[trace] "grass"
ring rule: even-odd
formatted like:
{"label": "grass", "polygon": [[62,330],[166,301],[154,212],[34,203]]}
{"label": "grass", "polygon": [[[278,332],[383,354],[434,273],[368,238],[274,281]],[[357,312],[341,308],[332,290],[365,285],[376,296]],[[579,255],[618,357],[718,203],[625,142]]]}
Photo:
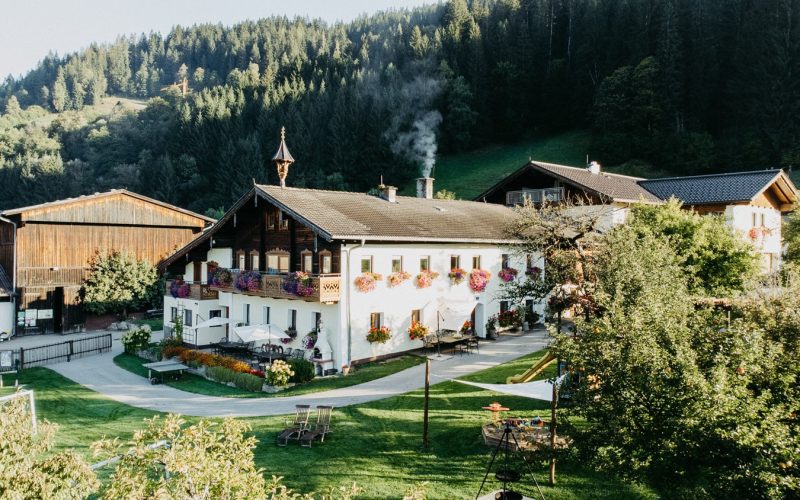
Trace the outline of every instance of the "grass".
{"label": "grass", "polygon": [[[213,396],[241,398],[261,398],[295,396],[341,388],[359,384],[387,376],[425,362],[423,357],[407,355],[385,361],[369,363],[360,366],[348,376],[318,378],[306,383],[276,393],[252,392],[211,381],[197,375],[187,374],[177,380],[167,380],[166,385],[188,392]],[[120,367],[143,377],[147,377],[147,369],[141,365],[150,361],[132,355],[123,353],[114,358],[115,364]]]}
{"label": "grass", "polygon": [[149,325],[152,331],[158,331],[163,330],[163,318],[153,318],[151,319],[137,319],[130,321],[134,324],[139,325]]}
{"label": "grass", "polygon": [[[574,131],[555,136],[534,139],[511,144],[499,144],[460,154],[444,156],[438,159],[433,175],[436,179],[435,190],[446,189],[455,192],[458,199],[472,199],[504,177],[515,171],[531,159],[576,166],[584,166],[591,139],[591,133],[587,131]],[[416,189],[412,183],[404,190],[404,194],[414,196]]]}
{"label": "grass", "polygon": [[[511,361],[485,370],[461,377],[462,379],[474,382],[496,384],[505,384],[508,377],[520,374],[531,368],[535,364],[547,354],[546,350],[536,351]],[[549,365],[531,380],[543,380],[555,378],[557,369],[555,361]]]}
{"label": "grass", "polygon": [[[375,402],[334,410],[333,431],[323,444],[307,449],[292,443],[286,448],[275,447],[275,437],[285,424],[282,417],[247,418],[259,443],[254,453],[257,465],[265,469],[265,473],[283,476],[286,486],[305,492],[356,482],[366,490],[361,498],[398,498],[412,485],[428,481],[428,496],[432,499],[474,498],[490,457],[490,450],[481,441],[480,426],[489,419],[481,407],[496,399],[511,409],[510,416],[528,416],[547,413],[548,403],[527,399],[501,395],[454,382],[444,382],[431,387],[430,422],[430,447],[424,450],[421,446],[423,391],[417,391]],[[88,457],[90,443],[104,436],[117,436],[124,440],[143,425],[142,420],[157,413],[130,407],[105,398],[45,368],[33,368],[22,373],[22,381],[36,390],[38,415],[61,424],[57,439],[58,448],[72,448]],[[545,463],[535,465],[536,476],[547,499],[615,498],[655,498],[655,494],[646,487],[628,484],[573,463],[559,463],[556,487],[545,487],[547,469]],[[490,382],[505,375],[506,367],[496,367],[476,376],[479,381]],[[520,489],[529,496],[538,497],[531,485],[524,482]],[[532,356],[521,364],[526,366],[536,357]],[[489,487],[498,487],[492,480]]]}

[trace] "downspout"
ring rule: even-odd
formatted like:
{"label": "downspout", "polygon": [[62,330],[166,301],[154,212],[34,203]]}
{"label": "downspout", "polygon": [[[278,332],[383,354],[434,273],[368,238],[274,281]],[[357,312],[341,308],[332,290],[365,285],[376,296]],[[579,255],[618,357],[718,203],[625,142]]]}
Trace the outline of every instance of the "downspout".
{"label": "downspout", "polygon": [[15,315],[12,319],[12,337],[16,335],[17,323],[16,312],[17,314],[16,285],[17,270],[16,263],[17,255],[16,248],[17,224],[13,221],[4,217],[0,216],[0,220],[9,223],[13,226],[13,247],[12,270],[12,289],[11,298],[13,306],[14,314]]}
{"label": "downspout", "polygon": [[346,366],[350,366],[352,359],[351,360],[352,352],[352,339],[351,316],[351,295],[350,291],[351,289],[350,262],[351,252],[355,249],[365,247],[365,239],[362,239],[360,244],[345,249],[347,255],[346,264],[346,280],[345,287],[347,300],[346,301],[347,336],[347,362]]}

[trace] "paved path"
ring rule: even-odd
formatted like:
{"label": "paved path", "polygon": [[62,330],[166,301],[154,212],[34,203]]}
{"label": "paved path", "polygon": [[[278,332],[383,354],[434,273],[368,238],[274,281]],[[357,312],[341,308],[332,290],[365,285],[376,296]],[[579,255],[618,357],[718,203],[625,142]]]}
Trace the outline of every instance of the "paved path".
{"label": "paved path", "polygon": [[[117,367],[113,362],[113,357],[123,351],[119,342],[115,342],[110,353],[82,358],[50,366],[54,370],[86,387],[122,403],[141,408],[187,415],[212,417],[233,416],[241,417],[292,414],[296,404],[327,405],[342,407],[382,399],[401,394],[420,388],[424,385],[424,363],[386,377],[349,387],[298,396],[284,397],[239,399],[199,395],[183,391],[164,385],[152,385],[144,378]],[[461,376],[491,367],[545,347],[549,341],[543,329],[517,336],[502,336],[498,341],[481,343],[480,354],[448,357],[431,362],[432,383]]]}

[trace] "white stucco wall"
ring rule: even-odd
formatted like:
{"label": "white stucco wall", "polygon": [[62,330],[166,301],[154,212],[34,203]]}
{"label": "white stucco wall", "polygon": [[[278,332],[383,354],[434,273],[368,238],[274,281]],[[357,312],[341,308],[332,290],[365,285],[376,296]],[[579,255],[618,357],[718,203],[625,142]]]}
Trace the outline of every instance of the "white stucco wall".
{"label": "white stucco wall", "polygon": [[229,268],[231,265],[233,252],[231,248],[215,248],[208,250],[206,261],[202,262],[200,277],[194,276],[194,266],[192,261],[186,264],[183,275],[185,280],[188,281],[207,283],[208,278],[207,273],[207,262],[212,261],[216,261],[220,267]]}
{"label": "white stucco wall", "polygon": [[[192,314],[192,324],[195,325],[208,319],[210,311],[222,309],[217,300],[197,300],[186,298],[175,298],[167,294],[164,298],[164,322],[165,326],[173,326],[171,319],[171,307],[177,307],[180,315],[182,310],[191,310]],[[221,337],[225,336],[225,326],[214,327],[210,327],[195,329],[184,326],[183,338],[186,343],[203,346],[219,341]]]}
{"label": "white stucco wall", "polygon": [[[782,251],[781,218],[780,212],[773,208],[767,208],[748,205],[728,205],[725,211],[726,222],[743,238],[754,245],[757,253],[762,254],[762,267],[764,271],[776,270],[779,264]],[[760,227],[761,215],[764,215],[764,226],[770,230],[770,234],[753,240],[748,234],[753,227],[753,214],[756,214],[757,226]],[[770,265],[770,259],[774,262]]]}
{"label": "white stucco wall", "polygon": [[8,301],[9,302],[0,302],[0,333],[6,333],[11,334],[13,330],[14,322],[15,318],[14,305],[12,302]]}

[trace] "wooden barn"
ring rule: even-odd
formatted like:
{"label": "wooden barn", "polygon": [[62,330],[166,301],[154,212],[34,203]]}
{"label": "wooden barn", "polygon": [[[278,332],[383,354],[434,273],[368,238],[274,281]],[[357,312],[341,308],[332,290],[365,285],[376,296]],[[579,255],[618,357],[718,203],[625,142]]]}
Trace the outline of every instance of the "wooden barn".
{"label": "wooden barn", "polygon": [[0,331],[4,331],[9,320],[16,326],[17,333],[37,333],[70,331],[79,328],[85,321],[79,298],[80,288],[88,273],[89,262],[97,252],[124,251],[155,264],[187,244],[213,223],[213,219],[125,190],[113,190],[106,192],[5,211],[0,214],[0,277],[4,273],[12,278],[16,308],[12,318],[0,318]]}

